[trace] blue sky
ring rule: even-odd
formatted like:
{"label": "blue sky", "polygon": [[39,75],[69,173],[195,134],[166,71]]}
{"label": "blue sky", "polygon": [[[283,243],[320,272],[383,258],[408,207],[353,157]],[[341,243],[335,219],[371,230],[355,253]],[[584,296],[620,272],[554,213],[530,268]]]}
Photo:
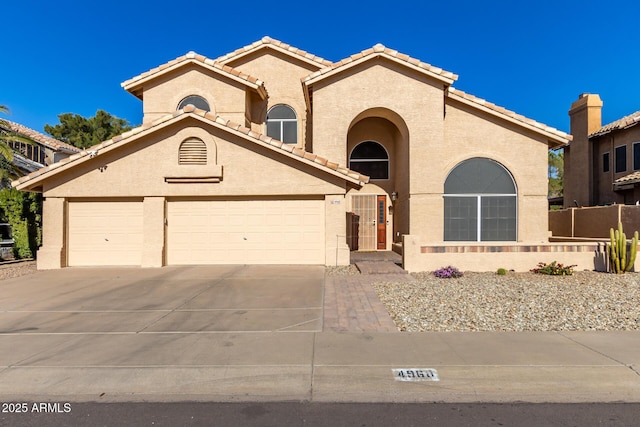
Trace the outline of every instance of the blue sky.
{"label": "blue sky", "polygon": [[90,116],[103,109],[136,125],[142,121],[142,102],[119,87],[121,82],[192,50],[212,59],[253,42],[267,35],[335,62],[379,43],[460,75],[454,87],[565,131],[569,131],[568,108],[581,92],[599,93],[604,102],[603,123],[607,123],[640,109],[640,33],[637,2],[629,0],[538,0],[534,2],[461,0],[457,2],[430,1],[346,1],[326,0],[317,4],[310,2],[201,1],[197,2],[116,0],[104,2],[22,0],[3,3],[3,36],[0,78],[0,103],[9,107],[12,113],[4,117],[42,132],[45,124],[57,124],[57,114],[69,112]]}

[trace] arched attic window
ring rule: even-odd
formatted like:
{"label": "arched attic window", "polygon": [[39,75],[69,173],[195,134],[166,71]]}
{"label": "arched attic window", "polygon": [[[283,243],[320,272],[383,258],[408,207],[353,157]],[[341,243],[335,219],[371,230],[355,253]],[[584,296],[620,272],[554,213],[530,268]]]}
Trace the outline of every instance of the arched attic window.
{"label": "arched attic window", "polygon": [[179,165],[207,165],[207,148],[205,142],[198,138],[192,137],[183,141],[180,146],[178,160]]}
{"label": "arched attic window", "polygon": [[298,136],[297,123],[297,117],[294,110],[287,105],[277,105],[269,110],[266,117],[267,135],[268,136],[288,144],[296,144]]}
{"label": "arched attic window", "polygon": [[198,109],[206,111],[210,111],[210,106],[206,99],[198,95],[189,95],[182,100],[179,104],[177,110],[183,109],[186,105],[192,105]]}
{"label": "arched attic window", "polygon": [[366,141],[360,143],[353,149],[349,158],[349,168],[368,176],[372,179],[389,179],[389,156],[385,148],[379,143],[372,141]]}
{"label": "arched attic window", "polygon": [[444,185],[444,241],[517,241],[517,192],[514,180],[508,170],[498,163],[492,160],[484,158],[471,158],[459,164],[449,173]]}

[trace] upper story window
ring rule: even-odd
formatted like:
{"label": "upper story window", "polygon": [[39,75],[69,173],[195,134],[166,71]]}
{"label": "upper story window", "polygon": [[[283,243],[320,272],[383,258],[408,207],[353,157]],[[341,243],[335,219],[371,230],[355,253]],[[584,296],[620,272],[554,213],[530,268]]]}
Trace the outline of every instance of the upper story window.
{"label": "upper story window", "polygon": [[179,148],[179,152],[178,163],[181,165],[207,165],[207,148],[205,143],[199,138],[192,137],[187,139],[182,142]]}
{"label": "upper story window", "polygon": [[625,172],[627,169],[627,149],[626,145],[622,145],[624,146],[619,146],[615,148],[615,173]]}
{"label": "upper story window", "polygon": [[444,184],[444,241],[517,241],[517,193],[515,183],[510,173],[500,164],[492,160],[484,158],[472,158],[461,163],[450,172]]}
{"label": "upper story window", "polygon": [[203,97],[196,95],[189,95],[180,102],[177,109],[182,109],[188,105],[192,105],[198,109],[206,111],[210,111],[210,107],[208,102]]}
{"label": "upper story window", "polygon": [[640,142],[636,142],[634,143],[633,144],[633,170],[640,170]]}
{"label": "upper story window", "polygon": [[266,117],[267,135],[268,136],[288,144],[296,144],[298,135],[297,126],[297,118],[294,110],[290,107],[286,105],[277,105],[270,109]]}
{"label": "upper story window", "polygon": [[19,141],[10,140],[6,143],[15,151],[21,154],[26,158],[46,166],[46,154],[44,149],[40,146],[36,144],[32,144]]}
{"label": "upper story window", "polygon": [[602,156],[602,169],[603,173],[606,173],[610,171],[610,154],[609,152],[605,152]]}
{"label": "upper story window", "polygon": [[389,156],[385,148],[379,143],[372,141],[366,141],[359,144],[353,149],[349,158],[349,168],[368,176],[372,179],[389,179]]}

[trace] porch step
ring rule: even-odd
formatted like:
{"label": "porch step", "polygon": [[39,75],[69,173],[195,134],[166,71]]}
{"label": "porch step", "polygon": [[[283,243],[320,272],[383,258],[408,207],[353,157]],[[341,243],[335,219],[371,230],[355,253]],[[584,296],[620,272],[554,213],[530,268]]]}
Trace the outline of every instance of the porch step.
{"label": "porch step", "polygon": [[355,263],[356,266],[361,273],[362,274],[406,274],[408,273],[393,261],[361,261]]}

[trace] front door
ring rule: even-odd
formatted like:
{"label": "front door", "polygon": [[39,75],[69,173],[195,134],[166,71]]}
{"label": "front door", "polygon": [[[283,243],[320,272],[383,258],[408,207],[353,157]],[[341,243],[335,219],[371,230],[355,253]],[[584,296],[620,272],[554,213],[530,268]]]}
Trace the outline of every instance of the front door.
{"label": "front door", "polygon": [[352,250],[356,249],[361,251],[386,250],[386,225],[387,221],[386,204],[386,195],[364,194],[354,194],[352,197],[352,211],[353,215],[349,235],[349,241],[352,242],[350,246]]}
{"label": "front door", "polygon": [[386,225],[387,221],[386,214],[386,196],[382,196],[378,195],[377,198],[377,250],[386,250]]}

